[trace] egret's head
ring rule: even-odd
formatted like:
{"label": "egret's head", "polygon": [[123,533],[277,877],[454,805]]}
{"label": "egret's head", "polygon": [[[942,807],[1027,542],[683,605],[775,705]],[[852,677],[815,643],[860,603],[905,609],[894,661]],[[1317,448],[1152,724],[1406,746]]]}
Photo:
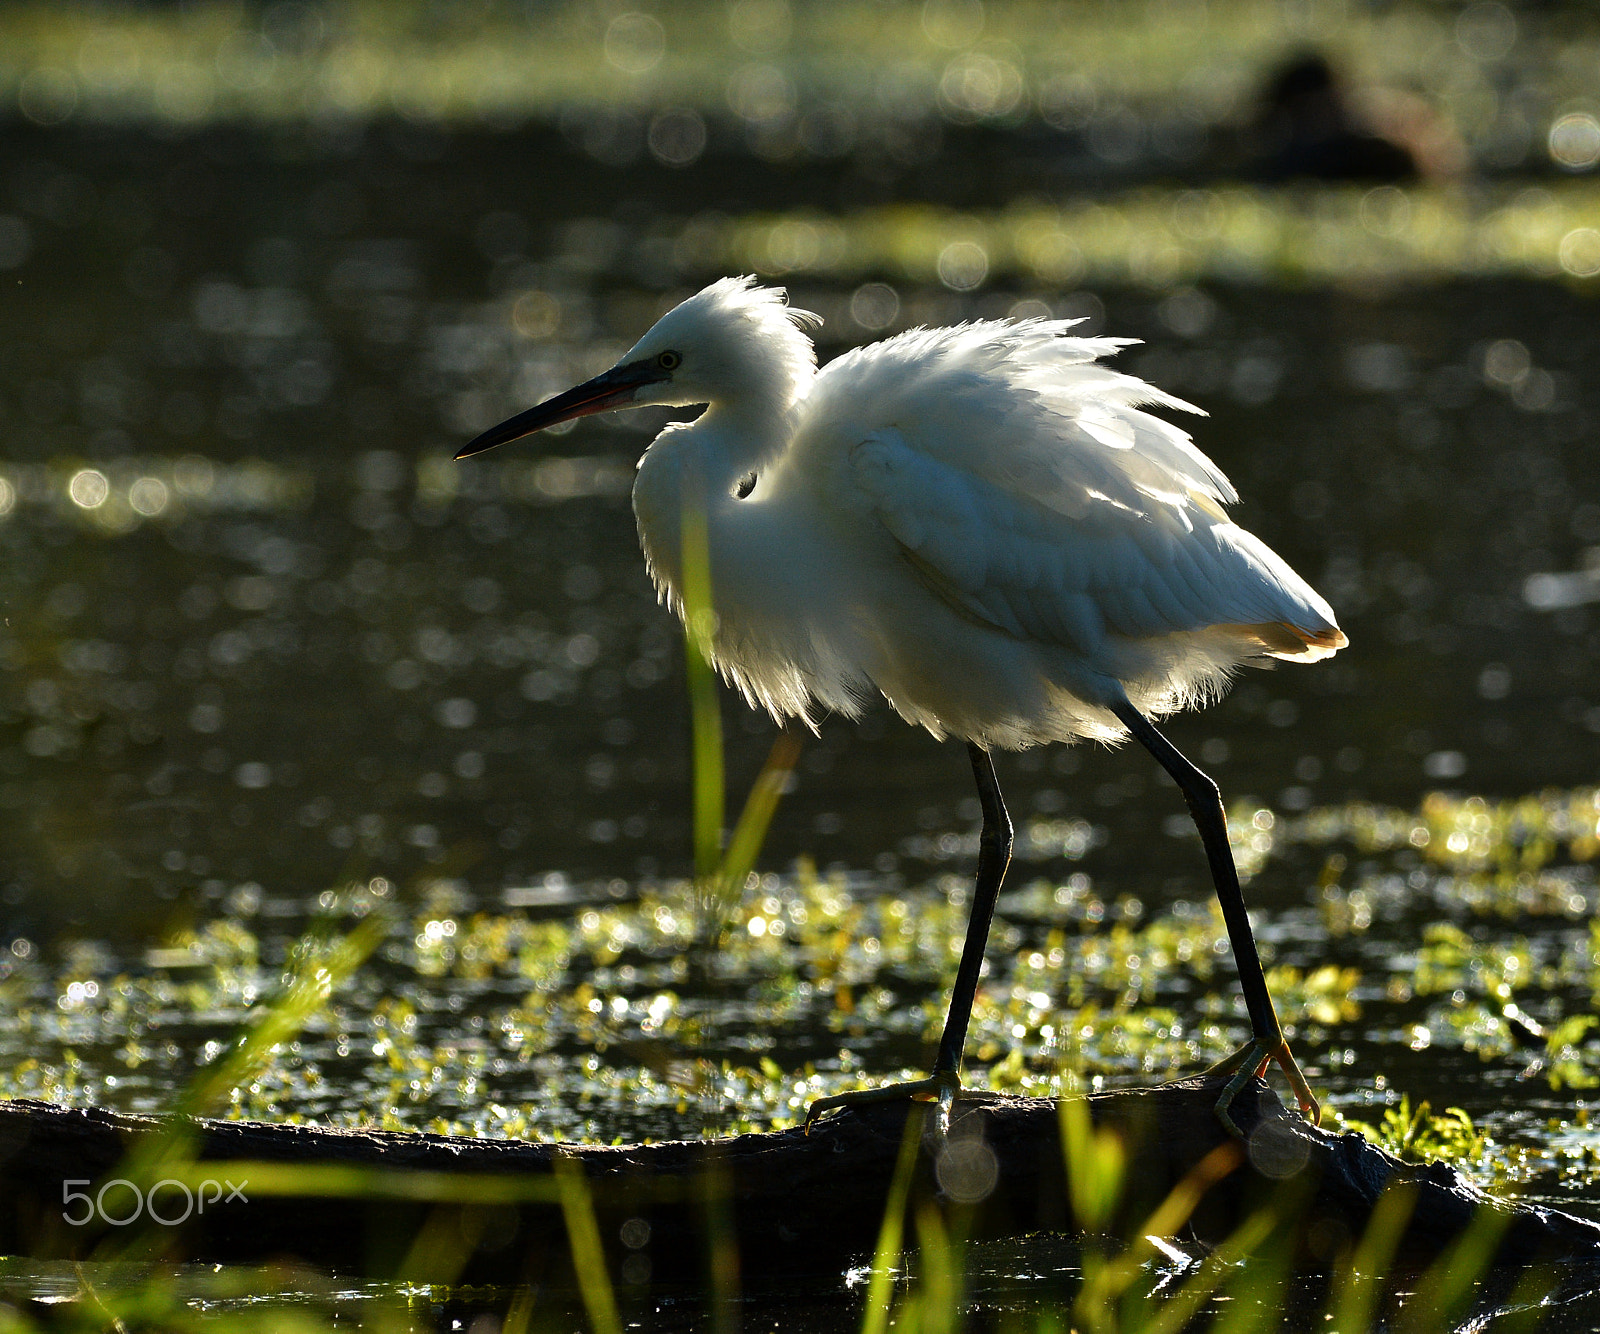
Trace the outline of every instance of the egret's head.
{"label": "egret's head", "polygon": [[821,322],[814,314],[788,307],[784,290],[758,287],[750,277],[720,279],[666,313],[612,369],[485,432],[458,453],[461,459],[567,420],[607,410],[652,404],[677,406],[744,403],[784,411],[805,391],[816,372],[815,351],[802,326]]}

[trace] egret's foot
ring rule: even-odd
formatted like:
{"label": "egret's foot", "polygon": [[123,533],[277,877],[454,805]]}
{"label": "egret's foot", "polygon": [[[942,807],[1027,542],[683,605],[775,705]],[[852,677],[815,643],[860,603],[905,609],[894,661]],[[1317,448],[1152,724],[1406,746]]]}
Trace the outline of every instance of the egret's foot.
{"label": "egret's foot", "polygon": [[1226,1130],[1237,1138],[1245,1138],[1230,1115],[1231,1104],[1247,1082],[1263,1076],[1272,1063],[1276,1062],[1283,1071],[1295,1095],[1301,1112],[1312,1125],[1320,1125],[1320,1106],[1283,1037],[1279,1036],[1272,1040],[1256,1038],[1204,1073],[1211,1075],[1232,1074],[1215,1108],[1216,1115]]}
{"label": "egret's foot", "polygon": [[904,1100],[933,1101],[939,1102],[942,1120],[948,1118],[949,1109],[961,1087],[959,1075],[954,1072],[934,1073],[925,1079],[892,1084],[870,1089],[852,1091],[820,1098],[809,1105],[803,1127],[808,1133],[811,1124],[828,1112],[844,1107],[862,1104]]}

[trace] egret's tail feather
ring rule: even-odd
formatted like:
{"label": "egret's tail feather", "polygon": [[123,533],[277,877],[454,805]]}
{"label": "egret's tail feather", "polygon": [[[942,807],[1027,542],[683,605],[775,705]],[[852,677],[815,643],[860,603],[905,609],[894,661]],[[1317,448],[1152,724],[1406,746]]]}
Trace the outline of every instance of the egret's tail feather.
{"label": "egret's tail feather", "polygon": [[1341,630],[1333,626],[1310,630],[1283,622],[1272,622],[1238,627],[1244,632],[1256,639],[1267,654],[1276,658],[1310,662],[1329,657],[1348,645],[1348,639]]}

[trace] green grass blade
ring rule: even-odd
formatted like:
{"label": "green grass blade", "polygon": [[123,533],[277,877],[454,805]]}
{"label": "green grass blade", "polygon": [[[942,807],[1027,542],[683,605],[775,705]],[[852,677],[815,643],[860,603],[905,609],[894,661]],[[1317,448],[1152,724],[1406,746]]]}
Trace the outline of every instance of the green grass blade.
{"label": "green grass blade", "polygon": [[722,1163],[714,1161],[700,1181],[705,1218],[713,1334],[735,1334],[738,1329],[739,1277],[738,1241],[733,1214],[733,1190],[730,1175]]}
{"label": "green grass blade", "polygon": [[1280,1214],[1278,1225],[1236,1264],[1223,1289],[1220,1311],[1209,1334],[1280,1334],[1287,1326],[1289,1300],[1288,1293],[1294,1258],[1292,1233],[1281,1225],[1286,1215]]}
{"label": "green grass blade", "polygon": [[714,878],[722,857],[722,838],[725,815],[725,785],[722,724],[712,652],[717,622],[713,605],[709,545],[705,507],[690,495],[682,515],[682,591],[686,671],[691,713],[693,776],[693,831],[695,875],[704,885]]}
{"label": "green grass blade", "polygon": [[500,1327],[500,1334],[530,1334],[534,1304],[534,1289],[529,1286],[520,1286],[514,1292],[505,1316]]}
{"label": "green grass blade", "polygon": [[1068,1191],[1074,1215],[1081,1229],[1089,1233],[1099,1232],[1110,1220],[1121,1201],[1125,1184],[1126,1150],[1120,1135],[1115,1130],[1094,1128],[1087,1098],[1063,1097],[1058,1104],[1063,1151],[1068,1181]]}
{"label": "green grass blade", "polygon": [[862,1334],[887,1334],[893,1285],[893,1268],[901,1254],[905,1212],[927,1110],[924,1104],[916,1103],[909,1109],[880,1228],[862,1322]]}
{"label": "green grass blade", "polygon": [[1270,1239],[1283,1220],[1278,1211],[1268,1208],[1251,1215],[1207,1256],[1196,1273],[1156,1310],[1147,1324],[1141,1326],[1140,1334],[1177,1334],[1190,1328],[1201,1307],[1235,1272],[1240,1261],[1256,1252]]}
{"label": "green grass blade", "polygon": [[[1239,1166],[1243,1157],[1243,1149],[1231,1140],[1217,1146],[1172,1188],[1168,1195],[1133,1234],[1126,1248],[1113,1259],[1090,1262],[1086,1252],[1085,1280],[1076,1305],[1089,1327],[1095,1328],[1110,1320],[1110,1313],[1142,1272],[1155,1250],[1149,1237],[1178,1236],[1204,1195]],[[1068,1109],[1068,1100],[1062,1101],[1062,1125],[1069,1156],[1069,1171],[1084,1172],[1094,1170],[1095,1154],[1087,1100],[1071,1099],[1077,1110]],[[1185,1295],[1181,1292],[1164,1303],[1151,1328],[1158,1327]],[[1117,1181],[1120,1187],[1121,1159],[1116,1158]],[[1181,1322],[1170,1326],[1173,1330],[1184,1328]],[[1109,1217],[1102,1213],[1098,1227]]]}
{"label": "green grass blade", "polygon": [[719,871],[719,879],[736,891],[751,870],[765,838],[775,811],[801,753],[803,742],[798,734],[784,731],[776,738],[765,762],[752,787],[736,824]]}
{"label": "green grass blade", "polygon": [[1433,1262],[1417,1285],[1412,1299],[1408,1302],[1399,1328],[1407,1334],[1431,1334],[1432,1330],[1452,1328],[1455,1316],[1470,1298],[1479,1280],[1490,1266],[1497,1246],[1514,1217],[1511,1208],[1481,1200],[1467,1229]]}
{"label": "green grass blade", "polygon": [[621,1334],[621,1324],[606,1264],[590,1192],[580,1163],[564,1154],[554,1160],[555,1175],[568,1234],[571,1254],[585,1308],[594,1334]]}
{"label": "green grass blade", "polygon": [[755,862],[802,745],[798,734],[780,733],[751,790],[725,849],[726,785],[723,730],[713,650],[717,626],[714,604],[706,511],[688,478],[682,522],[682,609],[685,631],[685,662],[691,717],[693,788],[692,794],[694,866],[701,902],[703,942],[715,944]]}
{"label": "green grass blade", "polygon": [[1417,1193],[1414,1186],[1402,1184],[1385,1189],[1379,1196],[1366,1228],[1336,1286],[1329,1334],[1366,1334],[1372,1324],[1373,1315],[1383,1289],[1383,1281],[1415,1206]]}
{"label": "green grass blade", "polygon": [[235,1089],[249,1079],[268,1059],[274,1047],[292,1040],[312,1017],[324,1008],[337,986],[352,975],[388,935],[392,922],[387,913],[375,912],[362,919],[352,931],[305,960],[287,988],[239,1038],[223,1060],[210,1067],[186,1090],[178,1109],[199,1116],[213,1109]]}
{"label": "green grass blade", "polygon": [[228,1160],[207,1159],[166,1168],[171,1179],[198,1191],[206,1183],[236,1183],[247,1197],[336,1198],[378,1199],[483,1205],[562,1202],[561,1188],[555,1178],[524,1173],[475,1173],[408,1170],[369,1165],[325,1162],[301,1163],[242,1159]]}
{"label": "green grass blade", "polygon": [[179,1097],[173,1109],[175,1115],[162,1133],[140,1141],[114,1175],[141,1184],[172,1174],[192,1159],[194,1131],[187,1118],[213,1113],[235,1088],[248,1081],[269,1059],[274,1048],[293,1039],[315,1013],[322,1009],[337,987],[354,973],[387,936],[392,921],[387,913],[373,911],[346,935],[310,953],[284,991],[241,1031],[226,1057],[198,1073]]}
{"label": "green grass blade", "polygon": [[720,942],[729,918],[739,901],[749,874],[764,842],[772,818],[802,749],[801,737],[786,731],[778,736],[749,793],[724,855],[712,876],[703,884],[701,896],[703,941],[713,945]]}
{"label": "green grass blade", "polygon": [[957,1334],[963,1326],[964,1279],[960,1240],[952,1235],[940,1210],[930,1201],[924,1201],[917,1210],[916,1225],[920,1254],[918,1271],[919,1285],[920,1334]]}

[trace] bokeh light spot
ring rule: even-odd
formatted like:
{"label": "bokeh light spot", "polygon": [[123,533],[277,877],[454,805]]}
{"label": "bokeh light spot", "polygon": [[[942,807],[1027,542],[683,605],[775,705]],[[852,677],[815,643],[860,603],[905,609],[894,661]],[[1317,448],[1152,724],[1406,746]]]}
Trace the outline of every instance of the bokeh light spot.
{"label": "bokeh light spot", "polygon": [[72,476],[68,486],[68,492],[73,503],[84,509],[94,509],[103,504],[109,495],[109,483],[104,474],[92,469],[85,469],[79,471]]}
{"label": "bokeh light spot", "polygon": [[1554,122],[1549,132],[1547,142],[1551,158],[1561,167],[1574,171],[1591,170],[1600,160],[1600,121],[1587,112],[1564,114]]}
{"label": "bokeh light spot", "polygon": [[608,26],[604,41],[605,57],[609,64],[626,74],[639,75],[649,72],[659,64],[665,52],[665,32],[659,21],[649,15],[637,12],[630,12],[617,16]]}

